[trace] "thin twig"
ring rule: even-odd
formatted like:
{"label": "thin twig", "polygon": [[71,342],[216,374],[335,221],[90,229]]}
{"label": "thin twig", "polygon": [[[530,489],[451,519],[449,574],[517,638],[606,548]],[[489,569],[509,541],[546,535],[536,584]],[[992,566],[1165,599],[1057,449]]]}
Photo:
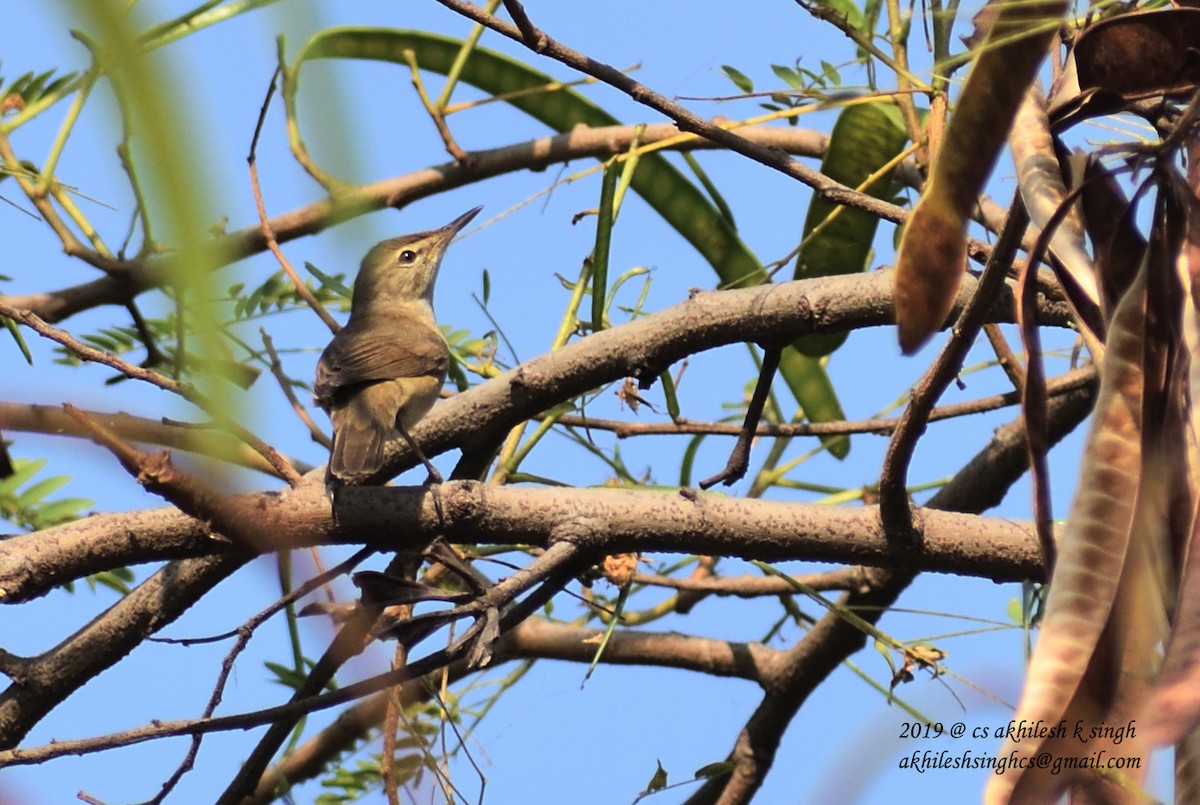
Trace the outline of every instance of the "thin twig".
{"label": "thin twig", "polygon": [[336,334],[341,328],[339,324],[316,298],[288,260],[280,248],[265,207],[258,175],[257,166],[256,148],[271,100],[276,90],[277,82],[282,68],[277,66],[260,110],[247,159],[251,185],[260,224],[260,228],[267,247],[276,258],[285,272],[291,280],[298,294],[327,326],[332,333]]}
{"label": "thin twig", "polygon": [[[329,692],[252,712],[220,717],[155,722],[149,725],[93,738],[58,741],[37,748],[0,750],[0,766],[25,765],[71,754],[87,754],[161,738],[244,729],[291,720],[375,693],[423,676],[464,657],[475,634],[467,631],[452,645],[433,652],[401,669],[393,670]],[[542,585],[511,607],[501,618],[501,631],[507,631],[539,609],[579,571],[581,559],[568,543],[559,543],[554,560],[542,567],[546,574]]]}
{"label": "thin twig", "polygon": [[[201,717],[205,719],[210,718],[223,699],[224,690],[237,658],[243,651],[258,628],[277,613],[335,578],[348,572],[375,552],[374,548],[368,547],[359,550],[349,558],[330,569],[312,578],[255,615],[227,636],[237,635],[237,640],[223,660],[220,673]],[[163,785],[161,791],[146,804],[157,805],[167,797],[186,773],[192,769],[204,735],[193,734],[189,749],[184,759],[171,776]]]}
{"label": "thin twig", "polygon": [[433,122],[450,156],[457,162],[463,162],[470,158],[468,154],[458,145],[448,127],[444,114],[437,109],[430,100],[425,90],[421,77],[415,54],[411,49],[406,49],[403,54],[411,70],[413,85],[423,106]]}
{"label": "thin twig", "polygon": [[[557,417],[559,424],[576,427],[588,427],[594,430],[611,432],[619,438],[654,435],[715,435],[738,436],[744,427],[736,423],[705,422],[680,419],[674,422],[634,422],[567,415]],[[811,423],[777,424],[760,423],[754,433],[755,437],[772,437],[779,438],[863,434],[891,435],[902,420],[901,416],[858,420]],[[1020,391],[1014,391],[934,408],[926,421],[932,422],[993,411],[1020,403]],[[1090,364],[1062,375],[1046,384],[1050,396],[1065,394],[1094,383],[1096,379],[1096,367]]]}
{"label": "thin twig", "polygon": [[517,0],[505,0],[505,6],[518,25],[512,25],[463,0],[438,0],[441,4],[467,18],[482,24],[538,53],[591,76],[627,94],[636,101],[658,111],[674,120],[681,131],[697,134],[764,165],[777,170],[811,187],[822,197],[831,202],[856,207],[893,222],[902,222],[908,214],[900,207],[860,193],[791,158],[785,152],[761,146],[694,113],[638,82],[616,68],[593,59],[559,43],[534,26]]}
{"label": "thin twig", "polygon": [[895,537],[911,539],[914,532],[920,530],[913,521],[913,514],[906,489],[908,468],[918,440],[923,433],[936,401],[956,376],[983,323],[983,318],[995,303],[996,294],[1002,286],[1028,221],[1020,196],[1016,193],[1008,218],[971,299],[961,312],[943,349],[914,389],[911,399],[895,430],[883,463],[879,488],[881,517],[887,532]]}
{"label": "thin twig", "polygon": [[134,365],[110,353],[96,349],[80,342],[64,330],[50,326],[36,315],[26,310],[17,309],[0,300],[0,315],[24,325],[64,347],[81,360],[97,363],[113,368],[131,378],[144,381],[164,390],[177,394],[213,416],[226,428],[258,453],[286,480],[293,486],[300,482],[300,474],[277,451],[256,436],[221,413],[220,408],[192,385],[175,380],[154,370]]}
{"label": "thin twig", "polygon": [[[469,152],[467,164],[448,162],[345,191],[336,201],[324,199],[275,216],[269,223],[278,241],[283,242],[319,232],[338,222],[387,207],[399,208],[426,197],[492,177],[588,157],[603,159],[626,153],[639,126],[625,125],[580,129],[502,147]],[[86,249],[72,255],[115,275],[52,291],[8,297],[10,304],[31,310],[52,323],[101,304],[120,304],[149,289],[161,286],[170,275],[171,256],[110,259]],[[746,138],[772,151],[807,156],[821,156],[828,141],[825,134],[812,130],[721,122],[715,125],[737,129]],[[265,250],[266,246],[261,224],[220,235],[206,244],[197,259],[214,269]],[[721,144],[693,135],[681,136],[676,125],[665,123],[648,125],[641,139],[643,152],[657,146],[682,151],[717,149]],[[967,240],[971,259],[983,262],[991,247],[975,239]],[[838,203],[856,207],[863,206],[847,197]],[[854,194],[866,204],[875,200],[865,194]]]}
{"label": "thin twig", "polygon": [[724,469],[715,475],[701,481],[699,485],[701,489],[707,489],[719,483],[729,486],[741,479],[745,474],[749,463],[750,451],[775,374],[779,366],[782,350],[780,345],[765,347],[758,379],[747,410],[741,431]]}
{"label": "thin twig", "polygon": [[[0,159],[39,213],[62,243],[64,253],[73,256],[80,256],[93,251],[83,245],[59,215],[48,194],[31,181],[29,172],[23,168],[6,135],[0,132]],[[105,265],[105,270],[112,266]]]}
{"label": "thin twig", "polygon": [[[286,708],[287,714],[270,718],[271,726],[219,799],[217,805],[232,805],[253,792],[278,748],[299,718],[317,704],[323,708],[382,689],[374,686],[385,682],[387,687],[426,673],[476,649],[476,638],[486,633],[486,621],[481,617],[447,648],[433,652],[422,659],[367,681],[372,685],[355,684],[341,689],[339,693],[355,692],[350,698],[337,698],[335,694],[320,694],[332,675],[349,657],[361,651],[370,637],[370,630],[380,614],[380,607],[365,605],[342,626],[333,643],[299,687]],[[553,545],[529,566],[493,586],[471,606],[479,613],[499,609],[511,603],[516,597],[542,581],[543,587],[510,607],[497,624],[497,630],[509,629],[543,604],[571,576],[567,573],[578,561],[579,550],[571,542],[562,541]]]}
{"label": "thin twig", "polygon": [[[360,653],[371,640],[370,631],[380,613],[380,607],[372,605],[359,608],[345,620],[331,644],[309,673],[297,687],[289,701],[290,705],[302,705],[316,698],[346,661]],[[231,805],[239,802],[253,791],[266,768],[302,715],[300,710],[289,716],[273,718],[266,734],[262,737],[218,800],[218,805]]]}
{"label": "thin twig", "polygon": [[280,388],[300,420],[309,430],[312,440],[328,449],[332,449],[332,441],[311,417],[307,408],[300,403],[293,390],[291,379],[285,374],[278,354],[274,347],[273,340],[264,328],[260,328],[260,334],[266,351],[270,359],[270,371],[277,381]]}
{"label": "thin twig", "polygon": [[[778,577],[745,575],[733,576],[712,576],[704,578],[691,577],[687,578],[639,573],[632,577],[633,584],[709,594],[720,596],[734,596],[744,598],[785,595],[794,592],[795,587],[787,581]],[[793,579],[800,584],[818,591],[861,589],[868,582],[864,569],[860,566],[852,566],[827,572],[797,575]]]}
{"label": "thin twig", "polygon": [[146,350],[146,356],[143,366],[151,368],[161,365],[164,361],[164,356],[158,348],[154,336],[139,309],[135,300],[130,299],[125,306]]}
{"label": "thin twig", "polygon": [[1013,351],[998,324],[988,323],[982,328],[992,347],[995,355],[1000,366],[1018,392],[1025,387],[1025,372],[1021,365],[1020,360]]}
{"label": "thin twig", "polygon": [[901,79],[915,86],[915,91],[928,92],[932,89],[923,81],[912,73],[902,61],[894,59],[877,46],[871,38],[858,31],[843,12],[832,6],[828,6],[806,0],[796,0],[797,4],[817,20],[830,24],[861,48],[893,71]]}

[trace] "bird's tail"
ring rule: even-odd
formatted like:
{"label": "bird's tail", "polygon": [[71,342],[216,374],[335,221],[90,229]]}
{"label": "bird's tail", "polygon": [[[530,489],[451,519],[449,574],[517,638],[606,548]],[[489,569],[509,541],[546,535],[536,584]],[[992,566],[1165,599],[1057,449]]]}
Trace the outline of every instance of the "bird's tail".
{"label": "bird's tail", "polygon": [[384,462],[384,447],[391,434],[389,429],[383,427],[371,417],[356,409],[353,399],[346,408],[334,412],[333,421],[335,433],[332,452],[328,467],[329,476],[347,484],[359,484],[380,470]]}

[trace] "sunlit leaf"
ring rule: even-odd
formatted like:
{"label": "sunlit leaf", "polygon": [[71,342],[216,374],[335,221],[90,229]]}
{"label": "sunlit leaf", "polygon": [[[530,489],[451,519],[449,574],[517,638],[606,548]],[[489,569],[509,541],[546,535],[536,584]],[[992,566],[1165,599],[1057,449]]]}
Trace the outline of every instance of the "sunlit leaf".
{"label": "sunlit leaf", "polygon": [[748,94],[754,92],[754,84],[744,73],[729,65],[722,65],[721,69],[725,74],[735,85],[741,91]]}

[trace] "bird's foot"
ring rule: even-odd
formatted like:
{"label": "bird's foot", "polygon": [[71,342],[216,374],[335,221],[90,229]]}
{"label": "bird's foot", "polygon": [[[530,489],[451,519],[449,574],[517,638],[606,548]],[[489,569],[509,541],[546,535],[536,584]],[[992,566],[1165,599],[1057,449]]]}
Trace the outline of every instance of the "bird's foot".
{"label": "bird's foot", "polygon": [[440,473],[430,464],[427,465],[428,474],[424,486],[428,488],[433,500],[434,506],[437,514],[440,527],[444,530],[446,524],[446,520],[442,500],[441,485],[445,482]]}

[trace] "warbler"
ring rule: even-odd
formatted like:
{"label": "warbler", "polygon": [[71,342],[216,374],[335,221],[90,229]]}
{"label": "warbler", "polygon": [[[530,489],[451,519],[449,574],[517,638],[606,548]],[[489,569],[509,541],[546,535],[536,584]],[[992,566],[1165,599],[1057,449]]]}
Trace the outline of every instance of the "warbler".
{"label": "warbler", "polygon": [[434,286],[444,256],[451,241],[482,209],[478,206],[438,229],[388,239],[374,246],[364,258],[354,284],[349,320],[324,350],[318,362],[313,390],[314,401],[329,414],[335,432],[325,480],[331,495],[342,485],[362,484],[383,469],[386,444],[399,435],[422,460],[433,482],[441,482],[441,477],[410,436],[410,429],[428,413],[437,399],[445,379],[450,353],[433,311]]}

